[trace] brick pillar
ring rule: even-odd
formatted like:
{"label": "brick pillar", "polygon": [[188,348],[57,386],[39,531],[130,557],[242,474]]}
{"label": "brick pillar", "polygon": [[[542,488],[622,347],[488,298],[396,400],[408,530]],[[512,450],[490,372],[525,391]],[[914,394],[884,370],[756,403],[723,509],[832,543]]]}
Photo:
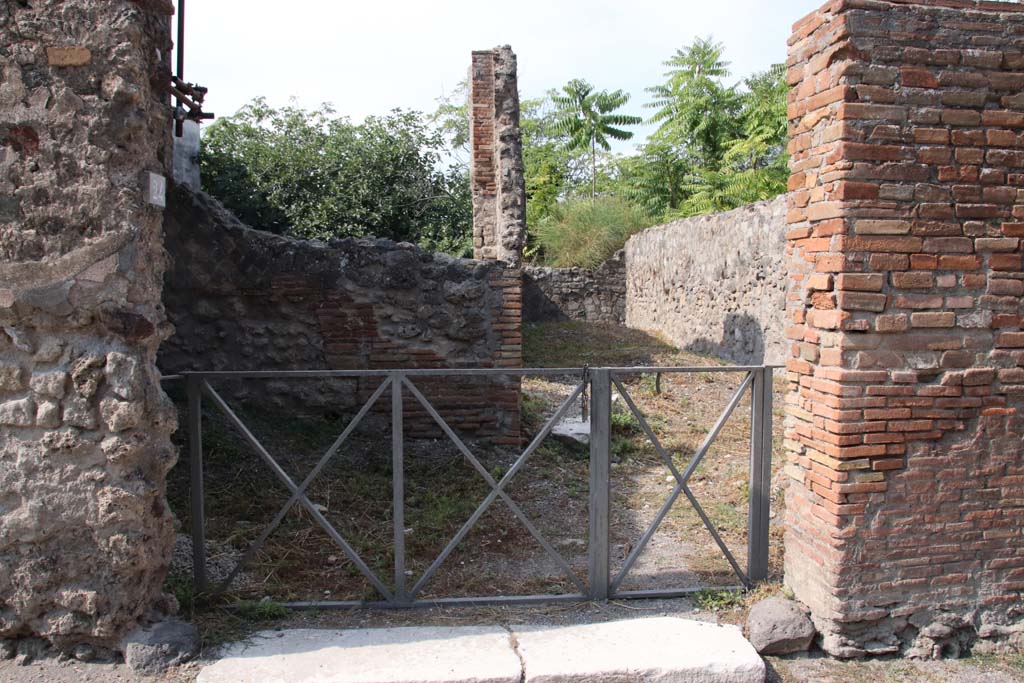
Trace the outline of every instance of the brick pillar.
{"label": "brick pillar", "polygon": [[158,344],[169,333],[160,299],[165,258],[162,245],[163,189],[171,158],[170,102],[162,87],[170,73],[170,0],[36,0],[31,3],[8,2],[0,14],[0,178],[0,638],[38,635],[63,647],[83,640],[117,648],[119,636],[159,605],[174,538],[173,518],[164,501],[165,474],[177,459],[169,439],[177,415],[161,389],[155,358]]}
{"label": "brick pillar", "polygon": [[503,260],[516,269],[521,265],[526,233],[525,211],[526,203],[518,100],[516,56],[507,45],[490,50],[473,52],[470,76],[470,104],[471,184],[473,203],[474,259]]}
{"label": "brick pillar", "polygon": [[954,655],[978,637],[989,643],[1024,639],[1024,332],[1022,328],[1024,193],[1024,10],[1019,4],[947,0],[919,3],[873,0],[834,0],[795,25],[789,55],[791,152],[790,275],[795,280],[787,311],[791,349],[786,444],[790,482],[787,495],[786,582],[812,610],[827,652],[843,657],[900,651],[921,657]]}

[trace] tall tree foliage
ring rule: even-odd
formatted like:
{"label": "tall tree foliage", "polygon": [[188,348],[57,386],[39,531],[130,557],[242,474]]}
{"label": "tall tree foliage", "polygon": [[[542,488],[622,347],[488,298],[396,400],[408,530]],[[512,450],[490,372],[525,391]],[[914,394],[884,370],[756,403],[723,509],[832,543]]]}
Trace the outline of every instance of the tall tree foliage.
{"label": "tall tree foliage", "polygon": [[673,144],[697,166],[716,167],[720,162],[728,141],[735,138],[738,131],[737,119],[741,106],[741,98],[734,87],[728,87],[721,81],[729,75],[729,63],[723,59],[724,47],[708,38],[700,38],[687,48],[679,50],[663,65],[668,67],[665,83],[646,89],[652,94],[652,101],[646,105],[657,110],[650,120],[660,125],[653,137],[659,142]]}
{"label": "tall tree foliage", "polygon": [[420,243],[423,247],[464,254],[471,240],[471,205],[466,174],[456,166],[443,169],[444,138],[417,113],[397,110],[383,116],[369,116],[359,125],[337,116],[327,105],[311,112],[291,105],[277,110],[258,98],[234,115],[211,125],[204,136],[200,158],[204,187],[251,225],[298,236],[321,238],[370,235]]}
{"label": "tall tree foliage", "polygon": [[629,94],[621,90],[611,92],[595,90],[593,85],[584,80],[574,79],[564,86],[561,93],[555,95],[551,98],[560,109],[554,128],[567,137],[566,148],[574,150],[589,149],[591,158],[591,197],[596,196],[597,176],[597,147],[609,152],[611,146],[608,139],[627,140],[633,138],[633,132],[624,130],[622,126],[636,125],[642,122],[642,117],[614,113],[629,101]]}
{"label": "tall tree foliage", "polygon": [[709,38],[702,38],[677,52],[667,63],[666,82],[648,89],[654,97],[649,105],[657,110],[650,121],[661,124],[639,155],[641,160],[625,176],[627,193],[646,208],[669,219],[725,210],[780,194],[786,190],[786,91],[784,66],[778,64],[735,85],[725,84],[730,74],[723,46]]}

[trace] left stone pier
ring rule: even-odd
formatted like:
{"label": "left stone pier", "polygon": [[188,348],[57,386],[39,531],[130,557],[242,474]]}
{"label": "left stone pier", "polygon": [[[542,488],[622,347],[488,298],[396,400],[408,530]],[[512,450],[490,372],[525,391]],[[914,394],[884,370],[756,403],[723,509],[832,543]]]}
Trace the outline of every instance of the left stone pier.
{"label": "left stone pier", "polygon": [[163,191],[171,160],[170,107],[162,87],[170,72],[170,0],[35,0],[0,4],[0,638],[38,635],[62,647],[79,642],[115,646],[120,636],[159,606],[173,539],[173,518],[164,501],[165,476],[177,457],[169,439],[177,417],[161,388],[155,364],[156,349],[169,332],[160,300],[165,257],[162,245]]}

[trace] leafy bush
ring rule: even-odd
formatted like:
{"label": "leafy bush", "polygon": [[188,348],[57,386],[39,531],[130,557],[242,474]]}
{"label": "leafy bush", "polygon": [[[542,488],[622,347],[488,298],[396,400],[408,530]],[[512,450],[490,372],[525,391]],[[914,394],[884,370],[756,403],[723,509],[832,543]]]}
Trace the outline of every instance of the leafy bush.
{"label": "leafy bush", "polygon": [[441,168],[446,154],[444,140],[419,113],[396,110],[384,116],[371,116],[357,124],[337,115],[326,105],[312,112],[292,105],[277,109],[258,97],[234,115],[220,119],[205,130],[201,145],[200,160],[204,190],[215,196],[244,221],[256,228],[308,238],[373,236],[417,243],[426,248],[465,256],[471,249],[472,212],[468,176],[463,168]]}
{"label": "leafy bush", "polygon": [[606,260],[623,247],[630,236],[652,224],[648,216],[639,208],[621,197],[598,197],[594,199],[573,199],[560,203],[549,216],[539,222],[536,233],[547,263],[556,267],[596,267]]}

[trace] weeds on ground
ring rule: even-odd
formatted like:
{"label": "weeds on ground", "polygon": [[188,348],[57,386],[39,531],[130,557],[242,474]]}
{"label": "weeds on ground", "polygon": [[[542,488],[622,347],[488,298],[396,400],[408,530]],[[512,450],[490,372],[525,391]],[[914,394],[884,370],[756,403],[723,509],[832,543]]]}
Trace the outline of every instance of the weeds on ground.
{"label": "weeds on ground", "polygon": [[284,606],[278,603],[271,601],[262,601],[256,602],[250,601],[246,601],[238,604],[235,610],[238,617],[245,620],[259,624],[264,622],[273,621],[285,618],[289,614],[289,610]]}
{"label": "weeds on ground", "polygon": [[693,598],[701,609],[715,612],[744,606],[745,601],[743,593],[732,590],[700,590]]}
{"label": "weeds on ground", "polygon": [[622,436],[639,434],[642,431],[639,422],[631,411],[613,411],[611,414],[611,425],[613,434]]}
{"label": "weeds on ground", "polygon": [[523,327],[523,362],[525,367],[574,368],[584,365],[614,367],[658,364],[679,353],[677,348],[653,335],[617,325],[590,323],[582,321],[566,321],[568,322],[529,324]]}

